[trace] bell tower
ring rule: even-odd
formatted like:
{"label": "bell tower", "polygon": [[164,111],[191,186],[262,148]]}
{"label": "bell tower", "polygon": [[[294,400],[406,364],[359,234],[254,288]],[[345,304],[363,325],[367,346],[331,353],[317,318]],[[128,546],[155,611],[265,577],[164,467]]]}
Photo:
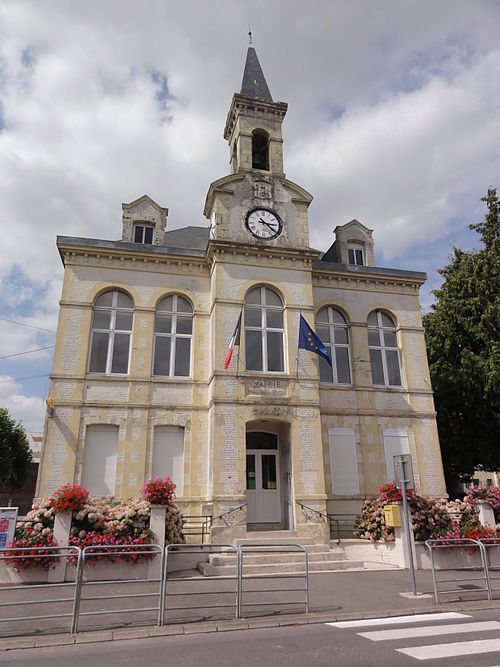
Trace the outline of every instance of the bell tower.
{"label": "bell tower", "polygon": [[239,173],[247,171],[261,172],[265,175],[270,174],[278,175],[284,178],[282,141],[282,124],[288,105],[283,102],[274,102],[265,79],[255,48],[249,45],[240,93],[234,93],[224,131],[224,138],[229,142],[231,173]]}
{"label": "bell tower", "polygon": [[287,180],[284,172],[282,126],[288,107],[286,103],[273,100],[253,44],[249,43],[240,92],[233,95],[223,134],[229,146],[230,160],[230,174],[212,183],[207,194],[204,214],[210,221],[210,238],[214,241],[228,242],[263,247],[305,249],[309,242],[307,212],[312,196],[299,186]]}

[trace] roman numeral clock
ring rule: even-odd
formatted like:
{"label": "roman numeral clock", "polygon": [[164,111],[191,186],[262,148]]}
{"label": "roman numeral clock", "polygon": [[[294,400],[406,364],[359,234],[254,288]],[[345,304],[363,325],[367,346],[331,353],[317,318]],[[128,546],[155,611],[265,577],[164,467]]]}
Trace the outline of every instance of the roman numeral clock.
{"label": "roman numeral clock", "polygon": [[251,210],[247,213],[245,223],[248,229],[253,236],[259,239],[266,240],[274,239],[280,235],[283,226],[280,218],[272,209],[259,207]]}

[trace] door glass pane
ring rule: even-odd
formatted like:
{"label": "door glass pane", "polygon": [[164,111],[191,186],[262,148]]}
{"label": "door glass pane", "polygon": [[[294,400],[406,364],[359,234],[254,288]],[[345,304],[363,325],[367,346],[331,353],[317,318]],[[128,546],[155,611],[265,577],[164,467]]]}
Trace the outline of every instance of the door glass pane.
{"label": "door glass pane", "polygon": [[262,460],[262,488],[268,490],[274,490],[277,488],[276,475],[276,455],[272,454],[262,454],[261,458]]}
{"label": "door glass pane", "polygon": [[273,332],[267,331],[267,344],[268,366],[268,371],[283,371],[284,366],[283,357],[283,334],[280,332]]}
{"label": "door glass pane", "polygon": [[351,380],[350,376],[349,359],[348,348],[336,348],[337,377],[339,383],[343,383],[348,384]]}
{"label": "door glass pane", "polygon": [[401,379],[399,365],[398,354],[396,350],[386,350],[386,359],[388,375],[388,381],[389,385],[394,386],[401,386]]}
{"label": "door glass pane", "polygon": [[170,337],[158,336],[155,339],[154,364],[153,375],[169,375],[170,371]]}
{"label": "door glass pane", "polygon": [[247,454],[246,457],[246,486],[247,490],[255,490],[256,488],[255,458],[255,455]]}
{"label": "door glass pane", "polygon": [[272,433],[264,432],[248,432],[246,435],[246,445],[247,449],[272,449],[277,450],[278,446],[278,442],[277,435]]}
{"label": "door glass pane", "polygon": [[175,345],[176,349],[175,354],[175,370],[174,372],[175,376],[189,376],[190,370],[190,356],[191,338],[181,338],[177,337]]}
{"label": "door glass pane", "polygon": [[262,336],[261,332],[250,331],[246,330],[246,370],[262,370]]}
{"label": "door glass pane", "polygon": [[[332,368],[323,357],[318,357],[319,359],[320,381],[322,382],[333,383],[333,377]],[[330,354],[331,354],[331,349],[327,348]]]}
{"label": "door glass pane", "polygon": [[108,338],[109,334],[105,333],[100,333],[94,332],[92,339],[92,343],[89,368],[89,372],[95,372],[106,373],[106,365],[108,345]]}
{"label": "door glass pane", "polygon": [[385,385],[384,379],[381,352],[380,350],[376,350],[370,349],[370,357],[372,373],[372,378],[373,384],[378,385]]}
{"label": "door glass pane", "polygon": [[129,344],[130,336],[129,334],[115,334],[114,339],[113,354],[111,372],[114,373],[127,373],[128,371]]}
{"label": "door glass pane", "polygon": [[245,308],[245,326],[252,327],[261,327],[262,323],[261,310],[256,308]]}

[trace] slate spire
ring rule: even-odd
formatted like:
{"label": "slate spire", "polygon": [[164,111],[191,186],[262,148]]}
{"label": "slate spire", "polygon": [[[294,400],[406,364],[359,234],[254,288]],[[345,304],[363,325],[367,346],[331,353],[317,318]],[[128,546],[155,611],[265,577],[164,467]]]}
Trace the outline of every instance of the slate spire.
{"label": "slate spire", "polygon": [[254,47],[251,44],[248,48],[246,62],[242,82],[240,94],[253,99],[259,99],[271,103],[273,100],[267,84],[259,61]]}

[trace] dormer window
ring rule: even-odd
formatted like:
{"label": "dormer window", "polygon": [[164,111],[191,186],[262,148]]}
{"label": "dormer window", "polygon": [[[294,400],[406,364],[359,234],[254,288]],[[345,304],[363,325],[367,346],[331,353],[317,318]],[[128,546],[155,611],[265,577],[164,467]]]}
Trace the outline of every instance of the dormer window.
{"label": "dormer window", "polygon": [[356,244],[348,244],[348,263],[352,265],[357,265],[362,266],[364,265],[363,246]]}
{"label": "dormer window", "polygon": [[256,129],[252,135],[252,168],[269,171],[269,139],[268,135],[264,130]]}
{"label": "dormer window", "polygon": [[153,244],[153,225],[141,224],[134,225],[134,242],[144,244]]}

